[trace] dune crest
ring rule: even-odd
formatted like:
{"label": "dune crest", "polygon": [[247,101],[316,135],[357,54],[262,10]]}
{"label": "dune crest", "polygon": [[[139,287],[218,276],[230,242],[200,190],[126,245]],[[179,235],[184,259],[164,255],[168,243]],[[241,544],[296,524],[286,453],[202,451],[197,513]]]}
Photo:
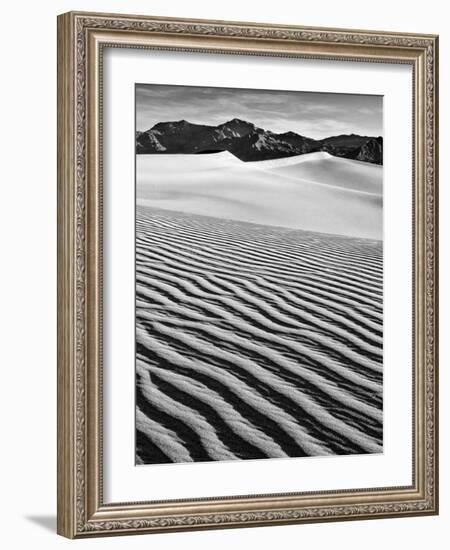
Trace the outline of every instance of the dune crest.
{"label": "dune crest", "polygon": [[137,204],[141,205],[241,221],[294,228],[312,231],[381,240],[382,236],[382,166],[334,157],[325,152],[312,153],[288,158],[244,163],[228,152],[199,155],[137,155]]}

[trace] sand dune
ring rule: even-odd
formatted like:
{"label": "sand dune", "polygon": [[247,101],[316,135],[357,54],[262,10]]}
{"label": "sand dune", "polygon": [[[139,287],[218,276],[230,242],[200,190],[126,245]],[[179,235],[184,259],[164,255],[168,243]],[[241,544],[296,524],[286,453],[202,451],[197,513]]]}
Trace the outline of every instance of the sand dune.
{"label": "sand dune", "polygon": [[228,152],[202,155],[137,155],[136,268],[136,464],[379,453],[383,447],[383,301],[382,222],[382,166],[333,157],[323,152],[282,159],[244,163]]}
{"label": "sand dune", "polygon": [[377,453],[382,451],[382,247],[381,241],[323,234],[140,206],[137,210],[136,233],[136,397],[137,464],[345,454]]}
{"label": "sand dune", "polygon": [[382,239],[382,166],[334,157],[323,152],[282,159],[243,163],[229,152],[207,155],[137,155],[137,202],[141,205],[256,223],[289,227],[319,232],[375,239]]}
{"label": "sand dune", "polygon": [[321,185],[341,188],[380,196],[382,192],[382,166],[333,156],[325,152],[318,152],[299,156],[273,160],[263,161],[252,163],[253,167],[272,171],[281,176],[286,176],[308,181]]}

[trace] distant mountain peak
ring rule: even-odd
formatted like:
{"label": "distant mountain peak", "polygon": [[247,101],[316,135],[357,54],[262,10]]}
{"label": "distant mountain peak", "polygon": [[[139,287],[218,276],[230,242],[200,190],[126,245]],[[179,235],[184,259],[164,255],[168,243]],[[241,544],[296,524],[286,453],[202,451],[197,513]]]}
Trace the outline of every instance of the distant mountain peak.
{"label": "distant mountain peak", "polygon": [[353,133],[339,135],[317,140],[303,136],[292,131],[277,133],[263,129],[248,121],[236,117],[216,126],[192,123],[184,119],[157,123],[150,129],[144,132],[136,132],[136,154],[192,154],[228,151],[244,162],[282,158],[320,151],[325,151],[333,155],[382,165],[383,137],[360,136]]}
{"label": "distant mountain peak", "polygon": [[180,128],[192,126],[201,126],[203,125],[196,124],[183,119],[180,120],[172,121],[160,122],[154,125],[151,129],[152,130],[157,130],[163,128]]}
{"label": "distant mountain peak", "polygon": [[280,135],[284,137],[296,137],[300,134],[298,134],[292,131],[288,131],[281,134]]}
{"label": "distant mountain peak", "polygon": [[256,130],[264,131],[256,127],[255,124],[245,120],[237,118],[234,118],[226,122],[218,125],[217,128],[222,129],[248,133],[249,132],[258,131]]}
{"label": "distant mountain peak", "polygon": [[223,125],[230,125],[241,124],[250,126],[254,127],[255,125],[252,123],[248,121],[236,117],[222,124]]}

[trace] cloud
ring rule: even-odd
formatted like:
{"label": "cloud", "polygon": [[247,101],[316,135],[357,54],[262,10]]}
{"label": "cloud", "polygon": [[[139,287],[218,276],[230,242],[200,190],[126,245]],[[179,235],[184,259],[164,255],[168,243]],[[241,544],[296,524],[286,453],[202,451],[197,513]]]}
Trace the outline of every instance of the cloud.
{"label": "cloud", "polygon": [[153,84],[136,84],[136,127],[140,130],[146,130],[161,121],[186,119],[194,123],[216,125],[236,117],[244,119],[264,128],[275,132],[294,131],[307,136],[318,138],[345,133],[355,133],[365,135],[382,135],[382,97],[372,95],[338,94],[307,92],[245,89],[160,85]]}

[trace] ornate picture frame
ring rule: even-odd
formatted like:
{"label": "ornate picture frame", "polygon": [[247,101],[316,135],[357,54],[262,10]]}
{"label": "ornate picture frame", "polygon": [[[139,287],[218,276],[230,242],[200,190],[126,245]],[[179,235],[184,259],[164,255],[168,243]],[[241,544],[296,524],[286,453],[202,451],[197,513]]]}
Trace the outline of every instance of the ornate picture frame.
{"label": "ornate picture frame", "polygon": [[[438,300],[438,36],[430,35],[301,27],[279,25],[71,12],[58,16],[58,533],[69,538],[159,532],[426,515],[438,514],[438,335],[437,330]],[[104,502],[103,395],[103,226],[102,222],[103,192],[102,119],[103,53],[105,48],[136,48],[151,51],[172,51],[260,56],[409,65],[412,69],[412,120],[413,136],[411,196],[404,199],[412,201],[412,369],[412,483],[408,485],[353,489],[295,492],[295,488],[285,493],[167,500],[155,500],[150,491],[146,502]]]}

